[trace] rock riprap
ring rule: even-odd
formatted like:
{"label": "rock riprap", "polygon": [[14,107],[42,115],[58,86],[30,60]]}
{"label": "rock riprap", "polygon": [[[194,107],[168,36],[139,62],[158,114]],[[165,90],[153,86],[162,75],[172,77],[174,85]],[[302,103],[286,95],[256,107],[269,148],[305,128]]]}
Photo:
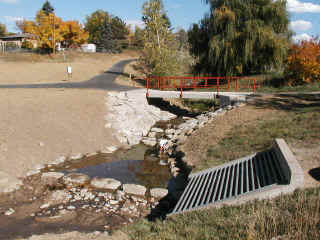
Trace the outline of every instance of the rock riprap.
{"label": "rock riprap", "polygon": [[138,144],[141,140],[143,136],[147,136],[150,129],[157,121],[163,120],[167,121],[176,118],[176,115],[163,111],[158,108],[148,104],[146,97],[146,91],[142,89],[125,92],[109,92],[106,100],[106,104],[108,109],[108,115],[105,116],[107,123],[106,127],[111,127],[117,131],[116,136],[121,143],[132,145]]}
{"label": "rock riprap", "polygon": [[117,190],[121,186],[121,182],[114,179],[108,178],[94,178],[91,182],[91,186],[93,186],[95,188],[102,190],[110,190],[114,191]]}

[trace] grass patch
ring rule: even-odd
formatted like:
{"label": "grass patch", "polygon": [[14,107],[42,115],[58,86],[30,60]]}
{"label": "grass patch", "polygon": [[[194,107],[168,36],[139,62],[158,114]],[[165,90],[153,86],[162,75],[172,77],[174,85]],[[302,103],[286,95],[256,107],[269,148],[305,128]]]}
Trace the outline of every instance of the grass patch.
{"label": "grass patch", "polygon": [[294,194],[282,196],[272,200],[256,201],[239,206],[223,207],[219,209],[211,209],[174,216],[162,222],[150,222],[142,220],[126,229],[132,239],[150,240],[153,239],[188,239],[193,240],[197,239],[201,240],[206,239],[271,239],[274,237],[282,236],[278,239],[320,239],[320,188],[314,188],[301,191],[296,191]]}
{"label": "grass patch", "polygon": [[190,109],[194,112],[204,112],[208,111],[213,108],[215,108],[218,104],[217,100],[199,99],[195,100],[191,99],[182,99],[182,104]]}
{"label": "grass patch", "polygon": [[289,92],[313,92],[320,91],[320,83],[312,83],[314,84],[310,84],[295,86],[284,86],[280,87],[264,86],[262,87],[257,89],[257,92],[266,93],[270,93]]}
{"label": "grass patch", "polygon": [[315,144],[318,144],[320,140],[320,106],[309,106],[311,107],[299,108],[292,112],[279,112],[275,113],[272,119],[266,120],[262,119],[252,122],[248,122],[244,124],[233,127],[226,137],[221,140],[218,145],[208,148],[207,153],[207,159],[196,165],[195,170],[200,170],[218,165],[247,155],[256,152],[262,151],[271,147],[272,147],[275,138],[283,138],[288,142],[298,142],[305,147],[309,147]]}

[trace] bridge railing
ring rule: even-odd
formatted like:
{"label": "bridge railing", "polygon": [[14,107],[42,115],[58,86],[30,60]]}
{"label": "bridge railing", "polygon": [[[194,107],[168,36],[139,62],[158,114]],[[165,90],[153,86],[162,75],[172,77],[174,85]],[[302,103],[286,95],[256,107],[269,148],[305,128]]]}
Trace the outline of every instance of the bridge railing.
{"label": "bridge railing", "polygon": [[222,91],[251,91],[256,92],[257,88],[261,87],[261,85],[257,78],[249,77],[185,77],[179,76],[161,77],[157,77],[153,76],[146,79],[147,97],[149,96],[149,89],[164,90],[176,90],[180,91],[180,97],[183,97],[183,91],[186,91],[200,89],[213,89],[218,93]]}

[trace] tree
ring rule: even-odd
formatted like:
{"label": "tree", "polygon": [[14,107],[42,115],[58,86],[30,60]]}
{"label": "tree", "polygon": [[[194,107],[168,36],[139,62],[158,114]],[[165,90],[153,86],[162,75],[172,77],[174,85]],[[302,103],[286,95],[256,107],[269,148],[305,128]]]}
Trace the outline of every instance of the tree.
{"label": "tree", "polygon": [[111,18],[111,17],[108,12],[106,12],[102,10],[98,10],[94,12],[91,15],[86,17],[85,28],[86,31],[89,32],[89,40],[87,40],[91,43],[95,43],[99,41],[100,41],[101,35],[101,31],[102,27],[105,23],[106,19],[108,22]]}
{"label": "tree", "polygon": [[121,40],[122,40],[126,39],[129,34],[129,29],[125,22],[123,20],[116,16],[117,17],[112,17],[111,22],[111,26],[114,39]]}
{"label": "tree", "polygon": [[188,34],[183,28],[179,28],[175,35],[176,35],[176,38],[179,43],[179,50],[181,50],[187,46],[188,44]]}
{"label": "tree", "polygon": [[320,42],[318,38],[314,38],[308,41],[303,41],[299,44],[294,44],[291,49],[288,58],[287,66],[285,72],[286,78],[289,85],[298,85],[312,83],[316,82],[320,82]]}
{"label": "tree", "polygon": [[143,20],[145,24],[144,37],[144,45],[143,56],[142,60],[149,73],[150,74],[159,76],[168,75],[175,73],[178,67],[177,53],[177,49],[174,40],[174,35],[170,29],[169,22],[165,16],[166,15],[163,4],[162,0],[150,0],[145,2],[143,6]]}
{"label": "tree", "polygon": [[289,22],[288,13],[286,9],[286,0],[281,0],[205,0],[206,3],[210,4],[210,13],[205,16],[199,24],[193,26],[189,31],[189,41],[191,45],[191,53],[199,59],[195,69],[196,73],[203,73],[219,75],[225,75],[261,73],[273,69],[278,69],[282,67],[287,55],[291,34],[288,28]]}
{"label": "tree", "polygon": [[100,51],[105,52],[112,52],[116,50],[116,42],[115,42],[112,30],[112,26],[110,20],[109,21],[106,17],[103,24],[99,28],[100,36],[95,43]]}
{"label": "tree", "polygon": [[82,25],[77,21],[68,21],[64,22],[60,17],[57,17],[53,12],[48,15],[43,11],[41,9],[36,16],[36,20],[34,21],[23,20],[16,23],[18,28],[24,33],[29,33],[37,36],[38,42],[38,46],[43,49],[45,49],[49,52],[54,49],[54,43],[59,42],[63,43],[68,47],[74,45],[78,46],[86,42],[88,38],[88,33],[84,29]]}
{"label": "tree", "polygon": [[65,21],[67,22],[63,22],[61,32],[63,39],[63,43],[67,48],[71,46],[79,46],[82,44],[86,43],[89,37],[89,33],[85,31],[85,30],[82,24],[81,24],[77,21]]}
{"label": "tree", "polygon": [[7,29],[5,24],[0,23],[0,37],[3,36],[5,36],[7,33]]}
{"label": "tree", "polygon": [[43,4],[43,5],[41,10],[44,11],[47,16],[48,16],[53,13],[54,13],[55,9],[54,8],[50,3],[48,0]]}
{"label": "tree", "polygon": [[135,45],[140,48],[142,48],[144,45],[144,30],[137,26],[135,26],[135,31],[134,35],[135,41]]}

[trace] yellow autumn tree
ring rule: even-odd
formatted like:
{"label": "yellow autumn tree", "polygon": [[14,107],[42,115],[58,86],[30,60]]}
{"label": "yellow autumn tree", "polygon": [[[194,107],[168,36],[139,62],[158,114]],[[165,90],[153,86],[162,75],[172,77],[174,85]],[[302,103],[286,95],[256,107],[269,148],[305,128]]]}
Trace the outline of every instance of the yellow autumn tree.
{"label": "yellow autumn tree", "polygon": [[82,24],[81,24],[77,21],[67,21],[63,23],[63,24],[61,33],[63,38],[63,42],[66,47],[74,46],[78,46],[87,42],[89,37],[89,33],[85,31],[85,30]]}
{"label": "yellow autumn tree", "polygon": [[19,29],[24,33],[28,33],[32,34],[36,36],[38,40],[38,46],[43,49],[54,49],[56,43],[60,42],[68,46],[74,44],[79,45],[87,42],[89,35],[84,29],[82,25],[77,21],[68,21],[64,22],[60,17],[58,17],[53,13],[47,13],[41,10],[37,13],[35,21],[31,21],[25,20],[21,21],[16,24]]}

